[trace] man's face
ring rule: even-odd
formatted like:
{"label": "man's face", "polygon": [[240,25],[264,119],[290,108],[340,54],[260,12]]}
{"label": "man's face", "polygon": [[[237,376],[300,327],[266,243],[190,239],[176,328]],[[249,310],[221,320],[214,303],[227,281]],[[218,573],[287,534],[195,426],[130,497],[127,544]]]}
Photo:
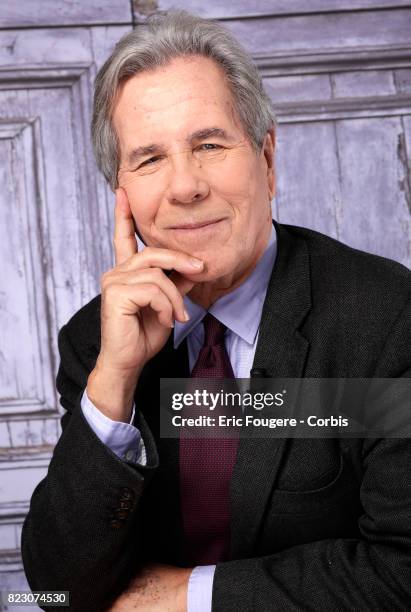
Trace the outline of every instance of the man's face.
{"label": "man's face", "polygon": [[[257,261],[265,248],[271,227],[271,200],[274,194],[274,175],[271,162],[273,151],[273,134],[268,132],[262,151],[257,154],[246,136],[234,109],[232,97],[223,72],[217,64],[208,58],[194,56],[174,60],[166,66],[130,77],[119,89],[113,119],[120,146],[119,186],[126,190],[135,221],[147,245],[178,250],[202,259],[205,263],[204,272],[195,277],[200,281],[207,281],[238,273]],[[185,224],[210,224],[190,230]]]}

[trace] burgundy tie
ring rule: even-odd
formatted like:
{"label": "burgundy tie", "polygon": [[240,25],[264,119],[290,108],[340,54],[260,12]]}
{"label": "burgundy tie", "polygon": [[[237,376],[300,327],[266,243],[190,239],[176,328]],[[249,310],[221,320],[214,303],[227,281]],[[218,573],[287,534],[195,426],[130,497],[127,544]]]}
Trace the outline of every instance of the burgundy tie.
{"label": "burgundy tie", "polygon": [[[180,435],[180,473],[181,503],[186,547],[187,561],[195,565],[214,564],[229,558],[230,532],[229,488],[238,446],[238,436],[223,439],[221,438],[203,437],[195,439],[182,431]],[[204,343],[199,353],[197,361],[191,373],[191,378],[235,378],[225,346],[224,337],[226,326],[221,323],[211,314],[207,313],[203,320],[204,326]]]}

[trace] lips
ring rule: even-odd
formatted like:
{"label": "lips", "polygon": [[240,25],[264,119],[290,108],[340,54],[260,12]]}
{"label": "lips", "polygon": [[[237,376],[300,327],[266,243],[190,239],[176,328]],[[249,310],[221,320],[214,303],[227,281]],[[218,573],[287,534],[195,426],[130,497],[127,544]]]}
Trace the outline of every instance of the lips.
{"label": "lips", "polygon": [[213,220],[208,220],[200,222],[195,223],[172,226],[168,229],[189,230],[198,229],[206,226],[215,224],[222,220],[223,219],[217,219]]}

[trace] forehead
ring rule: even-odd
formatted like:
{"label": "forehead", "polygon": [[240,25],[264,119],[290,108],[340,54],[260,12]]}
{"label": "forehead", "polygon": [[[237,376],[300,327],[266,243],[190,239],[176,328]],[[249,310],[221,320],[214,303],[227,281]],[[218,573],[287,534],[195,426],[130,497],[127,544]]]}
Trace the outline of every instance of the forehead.
{"label": "forehead", "polygon": [[127,145],[130,138],[153,135],[153,132],[162,133],[164,137],[168,134],[178,136],[181,131],[191,132],[204,127],[211,121],[213,125],[220,122],[225,129],[230,127],[238,129],[239,125],[234,108],[232,96],[224,72],[212,59],[194,56],[175,59],[165,66],[137,74],[125,81],[118,90],[113,114],[113,120],[121,145]]}

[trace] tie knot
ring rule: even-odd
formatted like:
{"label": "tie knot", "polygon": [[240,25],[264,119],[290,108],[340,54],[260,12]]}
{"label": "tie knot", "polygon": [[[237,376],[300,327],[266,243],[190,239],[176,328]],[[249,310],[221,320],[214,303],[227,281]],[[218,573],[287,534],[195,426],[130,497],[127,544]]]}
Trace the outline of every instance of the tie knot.
{"label": "tie knot", "polygon": [[226,330],[226,326],[217,319],[210,313],[207,313],[203,319],[204,329],[204,346],[214,346],[223,342],[224,342],[224,335]]}

